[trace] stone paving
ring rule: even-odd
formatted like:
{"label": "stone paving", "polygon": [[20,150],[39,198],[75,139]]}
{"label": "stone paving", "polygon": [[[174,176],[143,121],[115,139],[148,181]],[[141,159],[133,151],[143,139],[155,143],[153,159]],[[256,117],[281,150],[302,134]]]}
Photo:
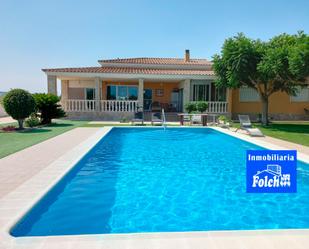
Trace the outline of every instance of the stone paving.
{"label": "stone paving", "polygon": [[67,152],[67,151],[81,143],[87,138],[97,132],[99,128],[77,128],[60,135],[52,138],[5,157],[0,160],[0,198],[12,191],[26,181],[46,167],[55,160]]}

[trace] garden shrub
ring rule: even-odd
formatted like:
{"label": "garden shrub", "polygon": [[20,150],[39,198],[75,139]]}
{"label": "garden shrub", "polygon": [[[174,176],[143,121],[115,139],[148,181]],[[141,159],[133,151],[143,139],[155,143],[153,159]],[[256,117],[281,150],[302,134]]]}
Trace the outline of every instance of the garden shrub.
{"label": "garden shrub", "polygon": [[197,111],[196,106],[197,105],[193,102],[189,102],[185,104],[185,110],[189,113],[193,113],[191,112]]}
{"label": "garden shrub", "polygon": [[206,111],[208,107],[208,103],[204,101],[199,101],[195,102],[190,102],[185,105],[185,108],[188,113],[191,113],[198,112],[202,113]]}
{"label": "garden shrub", "polygon": [[224,115],[222,115],[218,117],[218,121],[221,121],[221,123],[226,124],[227,123],[231,123],[232,121],[230,118]]}
{"label": "garden shrub", "polygon": [[29,118],[28,117],[25,121],[26,126],[29,127],[34,127],[39,125],[40,124],[40,120],[39,119],[35,113],[32,113]]}
{"label": "garden shrub", "polygon": [[19,125],[19,129],[23,129],[23,125],[24,119],[28,117],[29,115],[35,111],[35,101],[33,97],[29,92],[22,89],[13,89],[7,93],[3,99],[3,106],[5,110],[13,119],[17,120]]}
{"label": "garden shrub", "polygon": [[60,99],[58,96],[51,94],[39,93],[35,93],[37,94],[33,94],[33,96],[35,100],[37,111],[38,112],[41,119],[41,123],[44,124],[50,124],[53,118],[60,118],[65,116],[65,113],[61,107],[59,103]]}
{"label": "garden shrub", "polygon": [[208,107],[208,103],[204,101],[200,101],[196,102],[196,107],[197,111],[201,112],[202,113],[206,111]]}
{"label": "garden shrub", "polygon": [[0,129],[4,132],[12,132],[16,130],[16,127],[12,125],[8,125],[8,126],[3,127]]}

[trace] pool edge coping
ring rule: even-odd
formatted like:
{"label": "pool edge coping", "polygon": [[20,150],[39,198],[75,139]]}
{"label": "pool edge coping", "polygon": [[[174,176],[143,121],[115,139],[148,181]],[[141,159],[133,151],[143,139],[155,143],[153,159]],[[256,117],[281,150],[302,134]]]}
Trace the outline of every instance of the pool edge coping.
{"label": "pool edge coping", "polygon": [[[263,147],[267,149],[276,150],[292,150],[283,146],[277,145],[271,143],[266,141],[262,141],[248,135],[243,134],[235,132],[219,127],[207,127],[222,133],[223,133],[242,140],[259,146]],[[309,164],[309,156],[306,155],[297,151],[297,160],[299,160],[305,163]]]}
{"label": "pool edge coping", "polygon": [[[81,241],[86,241],[99,238],[111,240],[154,238],[163,238],[173,236],[179,238],[179,236],[191,237],[200,236],[218,236],[216,235],[226,236],[259,235],[257,236],[274,234],[285,235],[293,233],[298,235],[303,233],[309,237],[309,229],[285,229],[263,230],[240,230],[218,231],[203,231],[181,232],[132,233],[110,234],[65,235],[55,236],[38,236],[16,237],[10,236],[10,231],[21,218],[56,184],[105,136],[115,127],[113,126],[100,128],[96,133],[72,148],[63,155],[50,164],[44,169],[14,190],[5,196],[0,201],[0,219],[8,221],[0,230],[0,237],[1,241],[0,246],[3,242],[10,244],[25,241],[29,242],[30,238],[33,243],[53,241],[60,239],[71,239]],[[194,128],[210,128],[217,131],[260,146],[271,149],[287,149],[264,141],[257,140],[248,136],[230,131],[217,127],[191,127]],[[23,193],[30,192],[29,188],[33,190],[41,189],[31,196],[23,197]],[[2,208],[3,202],[11,202],[11,207]],[[306,155],[301,155],[306,163],[309,161]],[[133,128],[129,126],[117,127],[114,128]],[[138,128],[151,128],[149,127],[135,127]],[[168,127],[171,128],[181,128],[179,127]],[[28,248],[32,248],[30,244]],[[16,206],[20,207],[17,210]],[[4,210],[9,212],[2,212]]]}
{"label": "pool edge coping", "polygon": [[[23,216],[27,214],[36,203],[44,197],[46,193],[62,179],[102,138],[104,138],[114,127],[102,127],[95,133],[81,143],[72,148],[63,155],[48,165],[42,170],[25,182],[19,186],[17,188],[0,199],[0,220],[6,220],[6,223],[0,229],[0,237],[1,241],[11,242],[13,240],[17,240],[18,238],[11,235],[10,231]],[[33,195],[28,195],[24,198],[23,194],[33,192]],[[40,188],[40,192],[36,190]],[[33,191],[29,191],[30,188]]]}

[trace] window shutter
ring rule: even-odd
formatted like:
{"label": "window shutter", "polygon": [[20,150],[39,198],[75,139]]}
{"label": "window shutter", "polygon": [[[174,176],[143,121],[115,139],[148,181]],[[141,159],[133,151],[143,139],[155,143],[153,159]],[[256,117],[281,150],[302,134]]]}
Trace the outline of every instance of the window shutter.
{"label": "window shutter", "polygon": [[291,96],[291,102],[309,102],[309,88],[304,88],[298,87],[298,92],[296,96]]}
{"label": "window shutter", "polygon": [[256,102],[260,101],[259,95],[257,91],[255,89],[247,87],[241,87],[239,90],[239,98],[240,102]]}

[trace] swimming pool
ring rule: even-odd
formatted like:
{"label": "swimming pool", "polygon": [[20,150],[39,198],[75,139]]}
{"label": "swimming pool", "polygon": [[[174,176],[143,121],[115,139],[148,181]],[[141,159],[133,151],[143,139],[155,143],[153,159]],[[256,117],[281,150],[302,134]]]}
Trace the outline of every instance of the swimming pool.
{"label": "swimming pool", "polygon": [[260,147],[208,128],[172,128],[165,131],[161,128],[113,128],[78,164],[38,202],[11,231],[12,236],[36,236],[117,233],[197,231],[222,230],[242,230],[296,228],[309,228],[309,165],[298,161],[298,185],[296,194],[246,194],[245,158],[247,149],[260,149]]}

